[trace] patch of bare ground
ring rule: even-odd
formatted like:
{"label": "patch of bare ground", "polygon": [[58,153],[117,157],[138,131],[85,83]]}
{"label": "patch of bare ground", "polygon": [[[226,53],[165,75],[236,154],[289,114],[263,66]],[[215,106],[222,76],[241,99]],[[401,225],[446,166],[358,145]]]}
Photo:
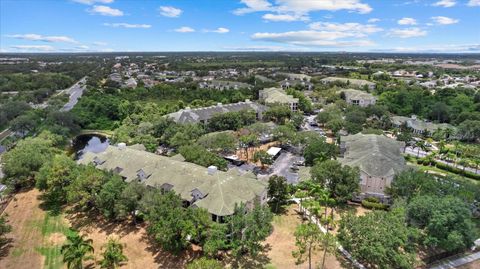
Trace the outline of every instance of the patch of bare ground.
{"label": "patch of bare ground", "polygon": [[9,223],[12,227],[12,232],[7,235],[9,242],[0,252],[0,268],[11,269],[23,269],[42,268],[44,261],[44,257],[34,247],[42,245],[43,238],[41,228],[38,224],[42,222],[46,214],[39,206],[41,202],[38,198],[40,194],[38,190],[33,189],[28,191],[17,193],[5,210],[3,214],[8,214]]}
{"label": "patch of bare ground", "polygon": [[124,254],[128,257],[128,261],[120,267],[122,268],[139,268],[143,269],[158,268],[184,268],[187,263],[201,255],[200,250],[194,246],[177,256],[171,254],[161,249],[147,234],[145,224],[138,224],[136,225],[132,222],[114,222],[108,221],[97,215],[91,214],[87,215],[81,214],[68,214],[67,219],[73,228],[79,230],[80,233],[84,234],[89,238],[93,240],[93,244],[95,251],[95,260],[85,264],[88,266],[93,266],[95,262],[102,259],[101,254],[103,251],[102,246],[107,242],[109,237],[117,238],[120,243],[124,245]]}
{"label": "patch of bare ground", "polygon": [[[285,213],[274,217],[273,228],[273,232],[264,243],[270,247],[270,249],[267,254],[271,264],[274,268],[280,269],[303,268],[308,268],[308,262],[297,265],[296,260],[292,255],[292,251],[296,250],[294,233],[296,228],[302,221],[302,217],[298,209],[298,205],[293,204],[286,208]],[[325,266],[326,269],[331,269],[344,268],[343,265],[344,261],[341,257],[337,257],[333,254],[327,254]],[[312,267],[316,268],[322,263],[323,253],[321,250],[317,250],[313,255],[312,260]]]}

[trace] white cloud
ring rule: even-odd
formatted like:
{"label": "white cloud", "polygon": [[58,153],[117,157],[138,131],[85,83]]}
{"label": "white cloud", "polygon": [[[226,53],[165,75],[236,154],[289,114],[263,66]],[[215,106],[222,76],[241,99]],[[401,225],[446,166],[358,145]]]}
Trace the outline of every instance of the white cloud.
{"label": "white cloud", "polygon": [[92,9],[89,10],[90,13],[95,14],[106,16],[123,16],[124,14],[122,10],[111,8],[107,6],[99,5],[94,5]]}
{"label": "white cloud", "polygon": [[373,42],[366,40],[337,40],[344,38],[353,36],[351,34],[344,32],[316,31],[314,30],[304,30],[300,31],[293,31],[278,33],[256,33],[251,36],[252,40],[257,40],[289,44],[293,45],[308,46],[320,46],[335,47],[342,46],[340,47],[351,46],[368,46],[373,45]]}
{"label": "white cloud", "polygon": [[419,37],[427,35],[427,32],[417,27],[412,27],[414,28],[395,29],[390,30],[389,34],[388,35],[401,38],[406,38]]}
{"label": "white cloud", "polygon": [[268,13],[264,15],[263,14],[262,18],[269,21],[274,21],[278,22],[279,21],[283,21],[287,22],[303,20],[304,21],[308,20],[309,18],[303,15],[291,14],[276,14]]}
{"label": "white cloud", "polygon": [[76,46],[75,49],[78,50],[88,50],[89,48],[89,46],[85,45],[79,45],[81,46]]}
{"label": "white cloud", "polygon": [[182,33],[186,33],[195,32],[195,29],[192,28],[187,26],[182,26],[184,27],[181,27],[173,30],[176,32]]}
{"label": "white cloud", "polygon": [[64,36],[45,36],[37,34],[16,34],[14,35],[7,35],[7,37],[26,40],[34,41],[53,42],[78,43],[79,42],[70,37]]}
{"label": "white cloud", "polygon": [[380,19],[376,18],[372,18],[367,21],[369,23],[375,23],[380,21]]}
{"label": "white cloud", "polygon": [[166,16],[164,17],[169,17],[173,18],[175,17],[179,17],[183,12],[182,10],[171,6],[161,6],[159,9],[161,15]]}
{"label": "white cloud", "polygon": [[11,48],[22,51],[51,51],[55,50],[54,47],[53,47],[49,45],[14,45],[16,46],[11,46]]}
{"label": "white cloud", "polygon": [[147,24],[138,24],[120,23],[105,23],[102,25],[106,26],[118,28],[140,28],[147,29],[152,27],[151,25]]}
{"label": "white cloud", "polygon": [[480,0],[470,0],[467,5],[472,7],[479,6],[480,6]]}
{"label": "white cloud", "polygon": [[237,9],[232,12],[237,15],[242,15],[248,13],[263,11],[270,11],[272,7],[271,3],[266,0],[241,0],[240,2],[246,5],[246,7]]}
{"label": "white cloud", "polygon": [[439,45],[426,45],[418,47],[413,46],[407,47],[398,47],[380,50],[376,51],[398,52],[407,53],[414,53],[412,52],[419,53],[476,53],[480,52],[480,44],[443,44]]}
{"label": "white cloud", "polygon": [[213,30],[209,30],[207,29],[203,31],[206,32],[211,32],[215,33],[224,34],[229,32],[231,31],[227,28],[221,27],[218,28]]}
{"label": "white cloud", "polygon": [[435,17],[431,17],[431,18],[436,24],[445,25],[455,24],[459,22],[459,21],[460,20],[447,17],[441,16],[437,16]]}
{"label": "white cloud", "polygon": [[97,3],[105,4],[109,4],[114,2],[114,0],[73,0],[71,1],[83,4],[90,5]]}
{"label": "white cloud", "polygon": [[431,5],[435,6],[439,6],[444,7],[446,8],[455,6],[457,4],[455,0],[441,0]]}
{"label": "white cloud", "polygon": [[265,19],[271,18],[272,21],[285,21],[304,20],[308,19],[308,13],[316,11],[331,11],[346,10],[363,14],[371,12],[372,8],[368,4],[362,3],[362,0],[282,0],[276,0],[274,5],[272,2],[265,0],[241,0],[241,3],[245,5],[245,7],[239,8],[233,11],[234,14],[239,15],[256,12],[269,12]]}
{"label": "white cloud", "polygon": [[96,46],[107,46],[108,44],[108,43],[101,41],[98,41],[91,43]]}
{"label": "white cloud", "polygon": [[397,21],[398,24],[401,25],[416,25],[417,23],[415,19],[413,18],[406,17],[404,18],[403,18]]}
{"label": "white cloud", "polygon": [[320,22],[316,22],[309,25],[310,29],[320,31],[329,31],[333,33],[337,32],[341,32],[353,37],[364,37],[371,34],[382,31],[383,29],[376,26],[372,24],[348,23],[338,23]]}

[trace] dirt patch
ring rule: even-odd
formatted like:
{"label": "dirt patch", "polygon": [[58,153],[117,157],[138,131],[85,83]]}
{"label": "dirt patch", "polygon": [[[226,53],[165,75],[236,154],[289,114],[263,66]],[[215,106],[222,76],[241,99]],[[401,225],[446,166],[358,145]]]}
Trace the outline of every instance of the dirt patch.
{"label": "dirt patch", "polygon": [[24,268],[29,269],[42,267],[45,258],[35,249],[35,246],[41,246],[43,238],[41,229],[37,224],[41,222],[44,218],[46,213],[39,207],[40,203],[38,199],[40,192],[34,189],[29,191],[18,193],[6,208],[3,214],[8,214],[9,223],[12,227],[12,232],[6,237],[11,241],[2,251],[0,259],[0,268],[13,269],[19,269]]}
{"label": "dirt patch", "polygon": [[48,245],[56,246],[61,245],[66,241],[66,237],[64,234],[60,233],[57,232],[50,235],[47,240]]}
{"label": "dirt patch", "polygon": [[[274,228],[272,234],[267,239],[265,243],[271,248],[267,254],[270,259],[271,264],[277,269],[304,268],[308,268],[308,262],[298,265],[295,264],[296,260],[292,255],[292,251],[296,250],[294,233],[298,224],[302,223],[301,215],[297,212],[298,206],[294,204],[288,207],[285,214],[275,217],[273,224]],[[325,269],[332,269],[343,268],[340,261],[332,254],[327,254]],[[317,249],[312,258],[312,267],[316,267],[316,265],[320,265],[323,257],[323,252]]]}
{"label": "dirt patch", "polygon": [[279,142],[276,141],[265,144],[263,144],[257,147],[250,147],[247,149],[241,149],[237,150],[235,154],[239,159],[243,161],[247,161],[248,163],[252,163],[259,166],[262,164],[260,162],[254,163],[253,159],[255,154],[255,152],[263,150],[267,152],[270,147],[274,147],[279,145]]}
{"label": "dirt patch", "polygon": [[[102,258],[103,246],[107,243],[109,236],[118,239],[120,243],[124,245],[124,253],[129,260],[120,268],[184,268],[187,263],[200,255],[199,249],[194,246],[190,249],[177,256],[175,256],[163,250],[151,240],[147,234],[145,225],[135,225],[129,222],[108,222],[99,217],[76,214],[74,215],[67,215],[67,219],[75,229],[78,229],[81,234],[85,234],[88,238],[93,240],[93,244],[95,251],[95,260],[99,262]],[[85,263],[86,266],[95,263],[93,262]]]}

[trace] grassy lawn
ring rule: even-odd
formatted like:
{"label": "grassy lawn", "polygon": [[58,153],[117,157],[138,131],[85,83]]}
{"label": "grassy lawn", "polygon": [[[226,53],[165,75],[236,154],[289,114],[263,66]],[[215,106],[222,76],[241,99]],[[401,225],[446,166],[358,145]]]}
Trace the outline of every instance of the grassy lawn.
{"label": "grassy lawn", "polygon": [[60,251],[61,247],[65,240],[66,236],[75,233],[73,230],[71,230],[65,222],[63,215],[53,215],[47,212],[43,221],[35,225],[36,227],[40,227],[41,232],[43,239],[43,244],[35,248],[39,253],[45,257],[44,264],[45,268],[49,268],[56,269],[62,268],[63,264],[62,259],[62,255]]}

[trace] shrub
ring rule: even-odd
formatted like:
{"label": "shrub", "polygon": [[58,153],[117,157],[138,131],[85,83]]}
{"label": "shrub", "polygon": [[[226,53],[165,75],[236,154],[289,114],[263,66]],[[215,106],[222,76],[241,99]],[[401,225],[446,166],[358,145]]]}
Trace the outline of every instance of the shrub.
{"label": "shrub", "polygon": [[[373,202],[369,201],[368,202],[369,198],[373,198],[375,197],[370,197],[362,201],[362,206],[369,209],[375,209],[384,210],[388,209],[388,206],[384,204],[377,202]],[[378,202],[378,199],[377,200]]]}

